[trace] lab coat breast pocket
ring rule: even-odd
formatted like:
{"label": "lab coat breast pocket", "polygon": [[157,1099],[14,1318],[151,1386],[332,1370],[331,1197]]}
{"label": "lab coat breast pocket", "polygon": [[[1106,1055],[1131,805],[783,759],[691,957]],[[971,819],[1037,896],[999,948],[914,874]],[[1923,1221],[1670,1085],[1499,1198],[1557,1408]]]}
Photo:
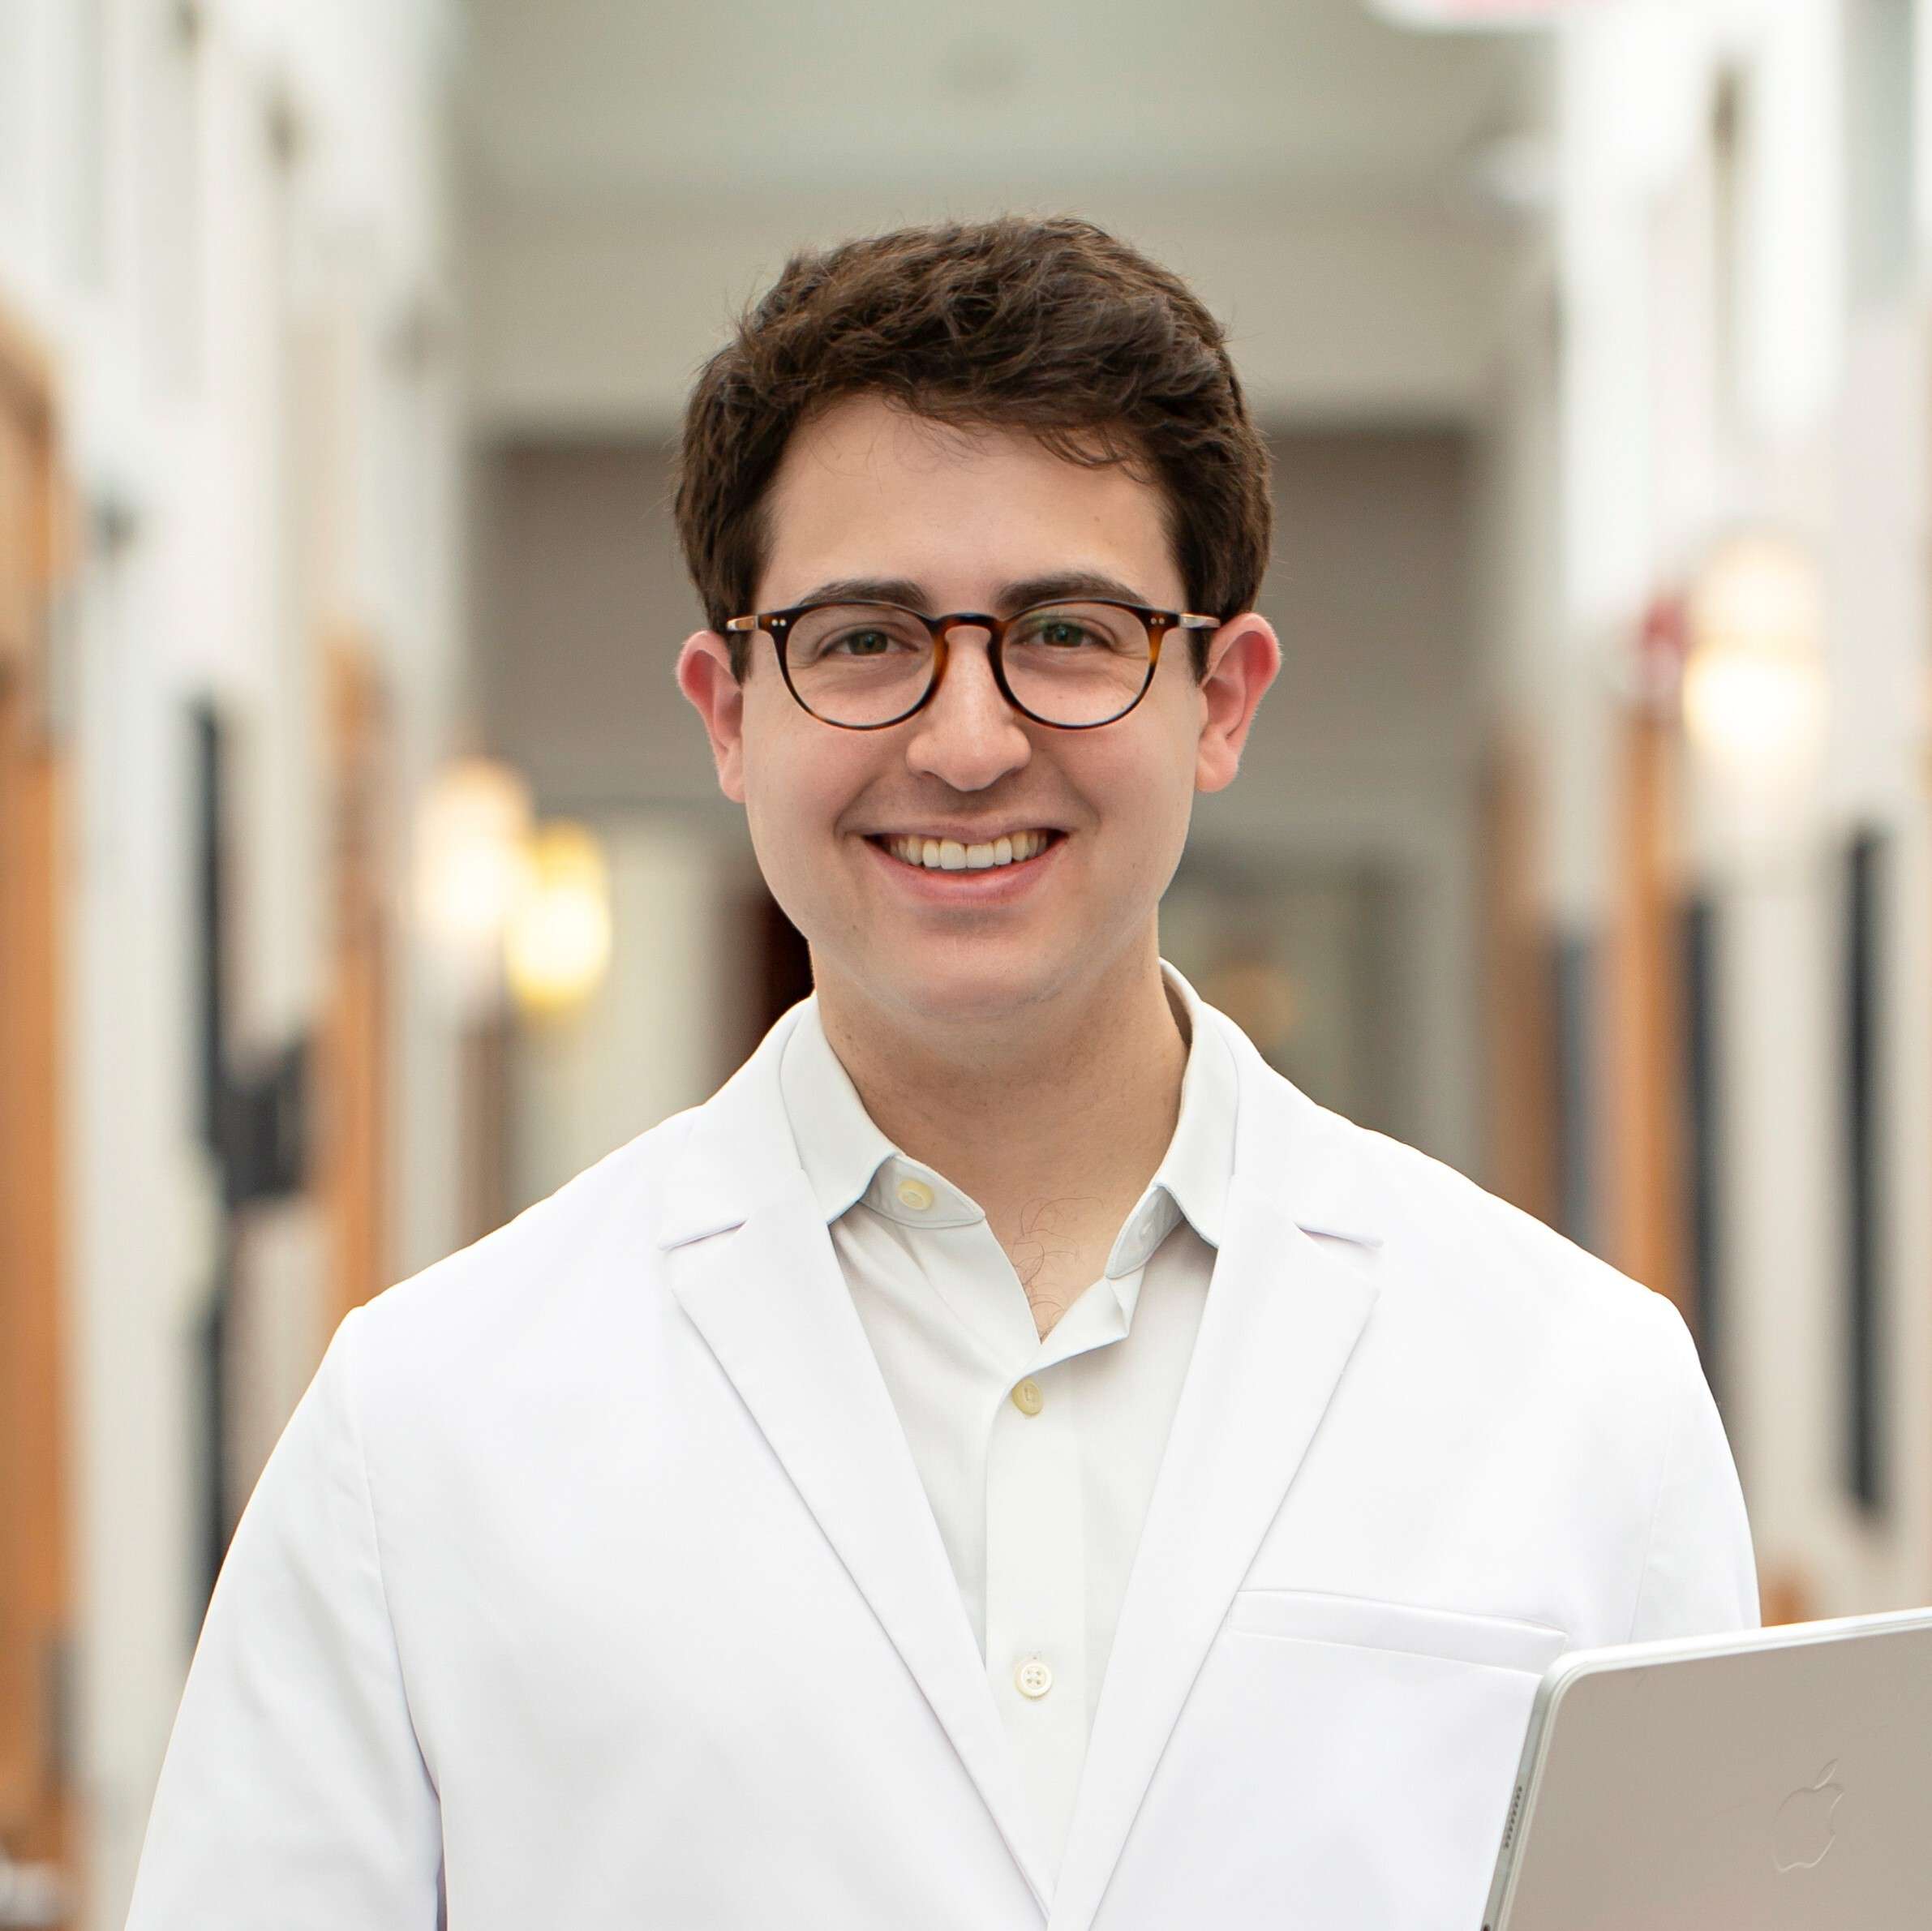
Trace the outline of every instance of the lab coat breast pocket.
{"label": "lab coat breast pocket", "polygon": [[1197,1921],[1330,1931],[1473,1931],[1479,1920],[1535,1689],[1543,1671],[1568,1646],[1564,1631],[1539,1624],[1308,1592],[1255,1589],[1238,1592],[1172,1736],[1107,1902],[1123,1925]]}

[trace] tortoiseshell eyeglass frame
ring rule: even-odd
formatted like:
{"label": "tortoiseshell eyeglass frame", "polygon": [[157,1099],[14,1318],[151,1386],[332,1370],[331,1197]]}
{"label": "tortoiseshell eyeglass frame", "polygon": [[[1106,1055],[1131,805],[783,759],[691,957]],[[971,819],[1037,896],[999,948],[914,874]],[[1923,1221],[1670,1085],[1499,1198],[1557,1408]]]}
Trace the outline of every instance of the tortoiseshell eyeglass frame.
{"label": "tortoiseshell eyeglass frame", "polygon": [[[960,611],[936,616],[880,599],[836,599],[814,601],[776,611],[748,614],[727,620],[726,631],[743,634],[761,632],[771,637],[786,689],[807,714],[835,728],[866,731],[888,728],[912,716],[930,702],[942,681],[947,663],[949,633],[956,627],[983,629],[988,633],[988,659],[998,689],[1012,709],[1033,721],[1057,730],[1080,731],[1098,728],[1119,720],[1137,706],[1152,684],[1166,634],[1173,630],[1217,629],[1224,620],[1208,615],[1155,609],[1106,597],[1058,598],[1027,608],[1005,620],[985,612]],[[1097,605],[1130,613],[1141,620],[1148,633],[1149,655],[1146,679],[1131,702],[1110,717],[1072,725],[1040,716],[1016,698],[1006,676],[1002,650],[1008,630],[1038,610],[1063,607],[1070,603]],[[918,701],[892,718],[867,724],[852,724],[823,717],[807,703],[793,684],[787,645],[792,624],[818,608],[874,607],[902,613],[924,624],[934,642],[932,675]]]}

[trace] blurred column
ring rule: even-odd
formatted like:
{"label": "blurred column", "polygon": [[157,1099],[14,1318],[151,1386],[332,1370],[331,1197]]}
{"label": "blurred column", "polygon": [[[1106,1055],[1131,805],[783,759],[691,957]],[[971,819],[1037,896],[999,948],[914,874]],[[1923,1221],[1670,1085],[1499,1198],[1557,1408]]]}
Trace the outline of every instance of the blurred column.
{"label": "blurred column", "polygon": [[1560,32],[1556,89],[1561,139],[1556,236],[1560,337],[1557,474],[1561,511],[1554,649],[1546,661],[1541,707],[1547,806],[1546,888],[1556,931],[1560,1161],[1564,1229],[1660,1290],[1682,1291],[1655,1140],[1669,1048],[1647,1033],[1668,1015],[1659,947],[1668,890],[1657,837],[1665,771],[1654,731],[1631,701],[1625,672],[1656,578],[1659,514],[1654,388],[1659,375],[1651,208],[1661,186],[1680,171],[1699,132],[1708,29],[1697,10],[1636,4],[1579,12]]}

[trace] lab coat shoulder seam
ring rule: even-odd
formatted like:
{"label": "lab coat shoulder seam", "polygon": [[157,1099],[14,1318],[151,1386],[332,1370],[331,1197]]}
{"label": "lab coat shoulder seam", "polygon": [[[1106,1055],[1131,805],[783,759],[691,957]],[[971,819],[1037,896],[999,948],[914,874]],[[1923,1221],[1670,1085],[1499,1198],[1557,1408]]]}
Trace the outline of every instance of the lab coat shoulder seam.
{"label": "lab coat shoulder seam", "polygon": [[[1676,1388],[1661,1453],[1642,1560],[1638,1566],[1626,1641],[1633,1641],[1642,1616],[1651,1563],[1656,1551],[1657,1536],[1672,1470],[1689,1405],[1684,1396],[1681,1375],[1670,1357],[1677,1354],[1677,1341],[1688,1344],[1689,1335],[1675,1307],[1662,1296],[1656,1296],[1668,1354],[1665,1365]],[[1671,1335],[1672,1326],[1681,1331],[1681,1337]]]}
{"label": "lab coat shoulder seam", "polygon": [[1419,1243],[1434,1265],[1453,1260],[1478,1276],[1505,1272],[1541,1280],[1556,1277],[1594,1289],[1616,1281],[1631,1292],[1640,1286],[1565,1235],[1449,1162],[1390,1135],[1349,1123],[1363,1156],[1376,1163],[1374,1193],[1404,1202],[1405,1215],[1392,1221],[1386,1244],[1396,1249],[1413,1249]]}
{"label": "lab coat shoulder seam", "polygon": [[364,1433],[357,1407],[354,1373],[358,1318],[365,1310],[358,1307],[345,1317],[342,1329],[342,1359],[340,1373],[340,1396],[346,1432],[367,1520],[378,1598],[395,1663],[397,1685],[408,1714],[411,1734],[433,1789],[436,1783],[410,1700],[408,1680],[388,1590],[382,1534],[366,1449]]}

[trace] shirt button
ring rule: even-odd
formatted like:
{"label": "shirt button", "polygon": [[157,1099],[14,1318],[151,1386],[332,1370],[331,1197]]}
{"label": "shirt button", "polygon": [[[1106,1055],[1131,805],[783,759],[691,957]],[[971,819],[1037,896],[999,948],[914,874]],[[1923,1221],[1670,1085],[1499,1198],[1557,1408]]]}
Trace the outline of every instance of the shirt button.
{"label": "shirt button", "polygon": [[1039,1414],[1043,1406],[1043,1395],[1037,1382],[1029,1377],[1020,1381],[1012,1390],[1011,1397],[1015,1405],[1024,1414],[1030,1417]]}
{"label": "shirt button", "polygon": [[1028,1658],[1020,1664],[1015,1673],[1015,1683],[1021,1693],[1031,1699],[1037,1699],[1045,1695],[1053,1685],[1053,1673],[1046,1663],[1037,1658]]}
{"label": "shirt button", "polygon": [[908,1178],[899,1181],[896,1188],[896,1197],[902,1204],[912,1210],[923,1212],[931,1208],[935,1196],[931,1187],[918,1179]]}

